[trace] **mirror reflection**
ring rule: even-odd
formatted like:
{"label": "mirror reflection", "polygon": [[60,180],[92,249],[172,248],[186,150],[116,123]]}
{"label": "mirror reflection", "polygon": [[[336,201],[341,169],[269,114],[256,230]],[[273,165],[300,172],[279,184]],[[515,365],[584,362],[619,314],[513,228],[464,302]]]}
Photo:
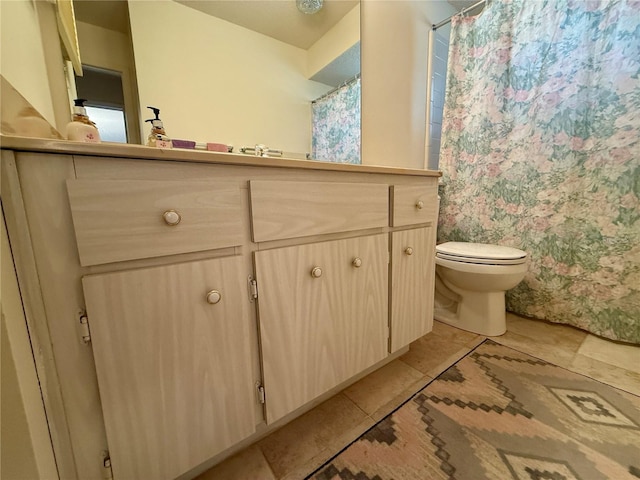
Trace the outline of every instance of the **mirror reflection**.
{"label": "mirror reflection", "polygon": [[360,10],[358,1],[326,0],[315,14],[303,14],[296,6],[296,0],[234,1],[100,1],[74,0],[81,56],[84,65],[121,74],[128,142],[145,143],[150,127],[143,121],[154,116],[147,106],[157,107],[169,138],[198,142],[198,146],[210,143],[232,145],[237,153],[241,147],[263,146],[267,149],[283,151],[283,156],[359,163],[360,131]]}

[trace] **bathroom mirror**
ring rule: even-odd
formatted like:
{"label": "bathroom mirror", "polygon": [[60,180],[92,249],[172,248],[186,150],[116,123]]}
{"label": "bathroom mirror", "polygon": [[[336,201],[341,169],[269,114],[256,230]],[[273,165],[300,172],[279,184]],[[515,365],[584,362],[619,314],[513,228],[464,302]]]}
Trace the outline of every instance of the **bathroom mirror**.
{"label": "bathroom mirror", "polygon": [[[172,138],[233,145],[236,153],[240,147],[263,144],[272,149],[282,150],[287,157],[304,158],[311,152],[311,102],[360,76],[360,13],[358,0],[324,0],[322,8],[315,14],[305,14],[297,9],[295,0],[229,1],[209,0],[131,0],[127,2],[74,0],[79,25],[80,49],[83,63],[92,64],[84,57],[85,43],[95,50],[95,41],[87,37],[83,22],[111,29],[105,24],[113,8],[127,10],[130,24],[130,49],[134,60],[143,142],[149,130],[144,121],[152,115],[147,106],[158,107],[168,135]],[[93,67],[113,68],[104,64]]]}

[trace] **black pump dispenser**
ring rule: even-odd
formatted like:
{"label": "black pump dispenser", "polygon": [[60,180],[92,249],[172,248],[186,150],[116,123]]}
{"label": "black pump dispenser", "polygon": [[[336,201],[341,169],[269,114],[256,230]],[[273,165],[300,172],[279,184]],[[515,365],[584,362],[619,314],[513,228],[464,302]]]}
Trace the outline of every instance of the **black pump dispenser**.
{"label": "black pump dispenser", "polygon": [[171,139],[167,136],[162,123],[161,119],[159,117],[160,109],[155,107],[149,106],[147,108],[151,109],[155,115],[155,119],[148,119],[144,121],[152,123],[152,128],[150,133],[148,137],[147,145],[155,147],[172,148]]}
{"label": "black pump dispenser", "polygon": [[74,99],[74,103],[73,112],[76,115],[80,115],[87,116],[86,111],[84,104],[87,100],[86,99],[76,98],[78,99]]}
{"label": "black pump dispenser", "polygon": [[151,122],[153,127],[162,128],[163,128],[163,125],[161,120],[159,117],[160,109],[159,109],[155,107],[148,106],[147,108],[151,109],[155,115],[155,119],[148,119],[144,121],[147,122]]}

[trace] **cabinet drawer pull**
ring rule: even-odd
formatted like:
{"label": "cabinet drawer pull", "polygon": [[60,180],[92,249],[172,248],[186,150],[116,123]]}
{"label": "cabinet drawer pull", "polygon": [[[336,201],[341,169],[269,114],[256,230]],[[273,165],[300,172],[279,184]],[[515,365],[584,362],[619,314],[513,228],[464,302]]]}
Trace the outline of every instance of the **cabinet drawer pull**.
{"label": "cabinet drawer pull", "polygon": [[314,278],[318,278],[322,276],[322,271],[321,267],[315,266],[311,271],[311,276]]}
{"label": "cabinet drawer pull", "polygon": [[361,258],[357,257],[355,257],[352,262],[353,267],[357,268],[361,267],[362,263],[362,262]]}
{"label": "cabinet drawer pull", "polygon": [[215,290],[212,290],[207,293],[206,297],[206,301],[210,304],[216,304],[220,302],[221,300],[221,295],[219,291]]}
{"label": "cabinet drawer pull", "polygon": [[181,217],[179,213],[174,210],[168,210],[163,213],[163,218],[166,224],[170,226],[174,226],[179,224],[181,220]]}
{"label": "cabinet drawer pull", "polygon": [[405,254],[410,256],[411,255],[413,254],[413,248],[411,247],[407,247],[404,251]]}
{"label": "cabinet drawer pull", "polygon": [[424,205],[424,202],[421,200],[419,200],[415,205],[416,209],[420,210],[423,209]]}

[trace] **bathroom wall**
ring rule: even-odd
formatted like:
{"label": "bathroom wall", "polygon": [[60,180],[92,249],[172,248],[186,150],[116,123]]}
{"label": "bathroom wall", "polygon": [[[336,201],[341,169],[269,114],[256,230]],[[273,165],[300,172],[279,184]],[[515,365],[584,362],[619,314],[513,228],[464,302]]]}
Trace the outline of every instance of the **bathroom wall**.
{"label": "bathroom wall", "polygon": [[307,50],[307,78],[311,78],[323,68],[350,48],[360,42],[360,5],[357,5],[348,13],[330,30],[313,45]]}
{"label": "bathroom wall", "polygon": [[37,4],[28,0],[17,0],[13,1],[0,1],[0,72],[42,115],[51,125],[56,126],[56,117],[53,100],[53,94],[49,81]]}
{"label": "bathroom wall", "polygon": [[425,168],[426,100],[428,41],[428,33],[431,26],[455,13],[455,9],[445,1],[363,0],[361,4],[361,43],[363,47],[361,55],[362,87],[362,163],[369,165],[384,165],[414,168]]}
{"label": "bathroom wall", "polygon": [[[174,138],[231,144],[237,147],[260,143],[289,152],[307,153],[311,147],[311,101],[332,88],[306,79],[307,63],[306,51],[200,12],[175,2],[154,2],[154,8],[149,8],[146,2],[129,2],[133,47],[137,74],[140,104],[143,119],[150,117],[149,105],[159,107],[168,135]],[[148,127],[144,126],[143,135],[147,134]]]}
{"label": "bathroom wall", "polygon": [[427,160],[428,168],[437,170],[439,167],[439,157],[441,142],[443,114],[445,94],[450,28],[448,24],[433,33],[431,37],[433,44],[431,48],[429,75],[431,83],[428,104],[429,112],[428,119],[427,152]]}

